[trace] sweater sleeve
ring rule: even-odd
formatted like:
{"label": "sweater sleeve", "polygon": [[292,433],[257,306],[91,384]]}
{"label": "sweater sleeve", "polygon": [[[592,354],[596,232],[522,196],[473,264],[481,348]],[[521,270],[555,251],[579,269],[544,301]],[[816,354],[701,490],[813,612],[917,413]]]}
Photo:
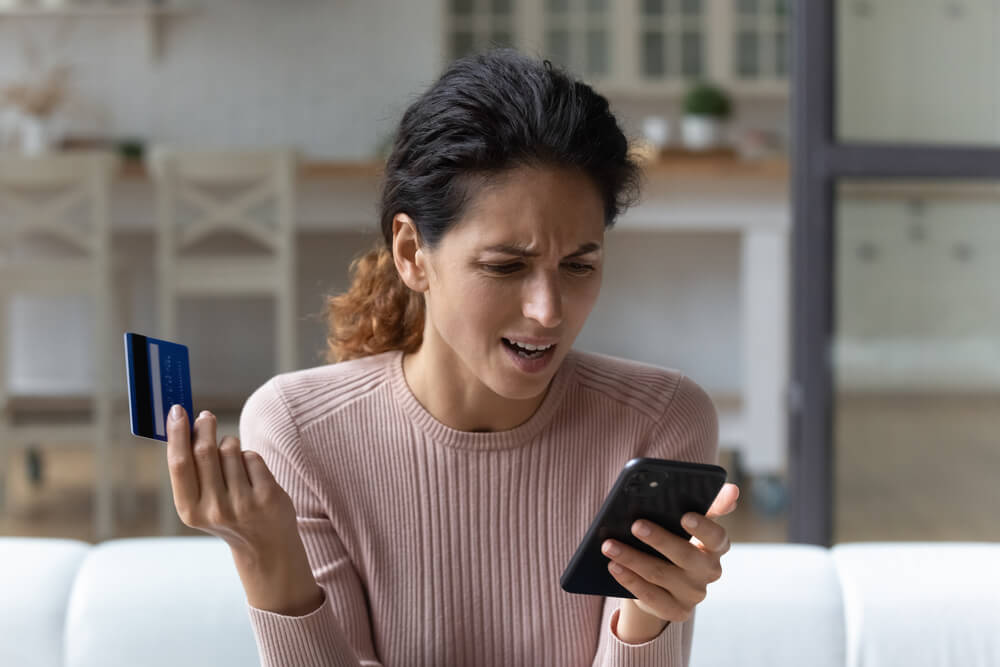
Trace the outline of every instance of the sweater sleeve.
{"label": "sweater sleeve", "polygon": [[362,584],[323,505],[306,456],[301,447],[298,429],[286,406],[273,377],[250,396],[242,410],[239,426],[242,449],[258,452],[295,506],[299,533],[302,538],[313,574],[324,593],[324,601],[318,609],[304,616],[287,616],[246,605],[263,667],[294,665],[299,667],[354,666],[374,667],[380,665],[374,650],[369,616]]}
{"label": "sweater sleeve", "polygon": [[[714,405],[706,392],[686,376],[682,376],[677,388],[662,417],[653,425],[643,456],[703,463],[717,463],[718,449],[718,417]],[[654,638],[642,644],[629,644],[620,640],[615,633],[621,599],[608,597],[604,604],[598,647],[592,667],[687,667],[690,659],[695,614],[686,622],[671,622]]]}

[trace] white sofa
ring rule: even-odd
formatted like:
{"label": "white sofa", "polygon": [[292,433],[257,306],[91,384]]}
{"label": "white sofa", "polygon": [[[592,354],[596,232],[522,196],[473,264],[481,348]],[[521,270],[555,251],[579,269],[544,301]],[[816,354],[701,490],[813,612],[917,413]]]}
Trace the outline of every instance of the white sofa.
{"label": "white sofa", "polygon": [[[1000,666],[1000,543],[858,543],[826,548],[787,544],[737,544],[723,560],[724,578],[709,587],[709,597],[698,607],[691,667],[841,667],[937,666],[990,667]],[[121,539],[94,545],[74,540],[0,537],[0,664],[5,667],[244,666],[259,664],[254,638],[246,614],[244,595],[224,542],[207,537]]]}

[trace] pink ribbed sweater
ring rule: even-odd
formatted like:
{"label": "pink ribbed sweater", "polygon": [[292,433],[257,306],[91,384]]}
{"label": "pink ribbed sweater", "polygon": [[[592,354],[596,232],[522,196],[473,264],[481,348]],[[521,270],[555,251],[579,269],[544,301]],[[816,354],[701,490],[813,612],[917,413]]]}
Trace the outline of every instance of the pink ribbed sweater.
{"label": "pink ribbed sweater", "polygon": [[541,406],[529,420],[509,431],[463,432],[440,423],[419,403],[406,384],[400,351],[278,375],[263,385],[245,403],[239,424],[243,448],[259,452],[296,506],[299,527],[314,575],[326,594],[322,606],[310,615],[293,617],[247,607],[264,666],[395,665],[541,666],[628,665],[680,667],[688,663],[694,621],[670,624],[653,640],[635,646],[620,641],[612,630],[620,600],[565,593],[558,579],[625,461],[635,456],[648,456],[700,462],[716,462],[718,426],[714,404],[700,387],[677,371],[572,349],[559,369]]}

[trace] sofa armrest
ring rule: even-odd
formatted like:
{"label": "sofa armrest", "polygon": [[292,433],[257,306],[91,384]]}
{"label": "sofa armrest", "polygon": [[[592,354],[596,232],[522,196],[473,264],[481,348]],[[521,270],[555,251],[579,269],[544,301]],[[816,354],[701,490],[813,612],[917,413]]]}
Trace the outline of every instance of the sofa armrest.
{"label": "sofa armrest", "polygon": [[27,537],[0,537],[0,599],[4,600],[0,607],[0,665],[16,665],[24,667],[63,667],[63,642],[66,609],[76,575],[91,546],[88,542],[66,539]]}

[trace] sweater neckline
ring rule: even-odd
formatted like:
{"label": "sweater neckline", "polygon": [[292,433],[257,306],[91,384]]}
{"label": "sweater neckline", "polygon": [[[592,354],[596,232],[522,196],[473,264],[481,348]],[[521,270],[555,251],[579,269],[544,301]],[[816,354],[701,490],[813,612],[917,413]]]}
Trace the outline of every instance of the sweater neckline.
{"label": "sweater neckline", "polygon": [[436,442],[460,449],[489,451],[515,448],[524,445],[540,432],[547,425],[562,402],[575,371],[577,361],[575,351],[571,349],[564,359],[552,380],[548,391],[542,403],[528,420],[511,429],[488,432],[464,431],[450,427],[438,420],[418,401],[406,381],[403,369],[403,350],[397,350],[390,356],[389,367],[392,392],[399,404],[415,424],[423,430]]}

